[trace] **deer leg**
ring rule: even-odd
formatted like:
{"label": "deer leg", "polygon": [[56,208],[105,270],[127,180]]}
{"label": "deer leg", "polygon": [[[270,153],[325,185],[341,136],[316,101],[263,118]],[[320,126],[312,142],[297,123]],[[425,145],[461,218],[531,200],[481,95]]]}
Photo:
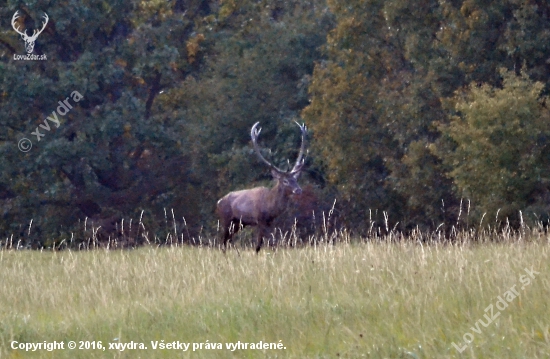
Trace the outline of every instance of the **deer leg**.
{"label": "deer leg", "polygon": [[230,238],[230,228],[227,226],[224,227],[223,236],[223,252],[225,253],[227,242]]}
{"label": "deer leg", "polygon": [[257,241],[256,252],[258,253],[262,247],[264,234],[265,230],[262,225],[258,225],[257,232]]}
{"label": "deer leg", "polygon": [[230,222],[224,225],[223,228],[223,251],[225,252],[227,246],[227,242],[230,241],[233,233],[234,228],[234,225],[232,221],[230,221]]}

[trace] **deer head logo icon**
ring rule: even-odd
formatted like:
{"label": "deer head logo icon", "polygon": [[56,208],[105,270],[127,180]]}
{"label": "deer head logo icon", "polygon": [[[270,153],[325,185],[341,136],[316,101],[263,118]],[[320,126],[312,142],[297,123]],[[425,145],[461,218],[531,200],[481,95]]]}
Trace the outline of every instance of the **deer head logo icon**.
{"label": "deer head logo icon", "polygon": [[26,32],[21,32],[16,24],[16,20],[19,18],[18,11],[16,11],[12,18],[11,24],[15,31],[20,34],[25,42],[25,48],[27,53],[30,54],[33,52],[36,39],[42,33],[46,26],[49,20],[48,15],[44,12],[44,20],[43,24],[42,29],[38,30],[33,30],[33,36],[28,36]]}

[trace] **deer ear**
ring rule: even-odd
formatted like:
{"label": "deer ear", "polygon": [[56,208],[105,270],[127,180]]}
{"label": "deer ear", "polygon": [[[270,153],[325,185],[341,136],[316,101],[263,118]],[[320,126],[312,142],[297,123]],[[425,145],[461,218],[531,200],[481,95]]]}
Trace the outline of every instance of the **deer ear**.
{"label": "deer ear", "polygon": [[273,169],[272,168],[271,173],[273,177],[273,178],[278,179],[282,176],[281,175],[276,169]]}

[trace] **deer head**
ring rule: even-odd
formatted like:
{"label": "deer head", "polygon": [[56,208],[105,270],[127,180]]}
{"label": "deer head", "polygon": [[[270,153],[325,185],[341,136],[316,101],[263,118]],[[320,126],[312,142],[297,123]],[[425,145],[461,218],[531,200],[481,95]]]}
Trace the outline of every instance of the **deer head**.
{"label": "deer head", "polygon": [[17,33],[21,35],[25,43],[26,53],[30,54],[33,52],[36,39],[42,33],[46,26],[49,20],[48,15],[44,13],[45,22],[43,22],[42,30],[33,30],[33,36],[28,36],[26,32],[21,32],[17,26],[16,28],[16,20],[19,18],[18,11],[16,11],[12,18],[11,24],[14,29]]}
{"label": "deer head", "polygon": [[251,129],[251,137],[254,149],[260,160],[270,167],[272,176],[281,184],[293,193],[296,194],[301,194],[302,190],[298,184],[297,180],[300,174],[305,161],[303,157],[305,149],[305,138],[307,131],[305,124],[301,125],[295,121],[295,122],[300,128],[302,136],[302,140],[299,154],[293,168],[289,171],[284,171],[275,166],[265,159],[261,153],[257,141],[259,135],[262,129],[258,127],[259,122],[256,122]]}

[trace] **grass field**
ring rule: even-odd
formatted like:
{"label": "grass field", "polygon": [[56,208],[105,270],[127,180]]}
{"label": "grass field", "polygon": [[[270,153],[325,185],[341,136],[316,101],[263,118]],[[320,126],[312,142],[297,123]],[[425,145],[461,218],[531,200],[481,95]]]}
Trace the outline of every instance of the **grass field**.
{"label": "grass field", "polygon": [[[498,243],[427,244],[416,241],[381,240],[262,251],[258,255],[252,250],[229,250],[225,255],[218,249],[203,247],[145,247],[135,250],[107,250],[49,252],[0,250],[0,358],[174,358],[337,358],[550,358],[550,242],[546,233],[512,236]],[[32,343],[47,343],[63,341],[64,349],[28,351],[10,348]],[[179,340],[180,349],[160,349],[161,344],[177,345]],[[77,343],[77,349],[67,349],[69,340]],[[225,347],[241,341],[241,349]],[[142,342],[148,349],[130,349]],[[263,349],[264,343],[271,345],[273,349]],[[180,348],[189,342],[187,352]]]}

